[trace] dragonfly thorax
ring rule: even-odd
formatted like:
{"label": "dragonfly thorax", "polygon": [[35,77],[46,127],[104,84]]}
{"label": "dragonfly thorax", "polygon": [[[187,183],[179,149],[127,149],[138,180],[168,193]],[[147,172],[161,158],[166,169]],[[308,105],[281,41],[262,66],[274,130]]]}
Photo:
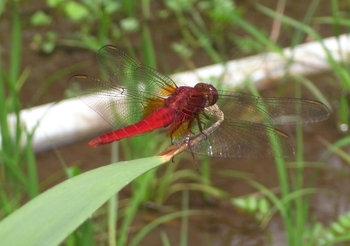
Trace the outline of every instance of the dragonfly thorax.
{"label": "dragonfly thorax", "polygon": [[175,111],[179,112],[181,116],[179,117],[189,118],[193,118],[199,113],[206,107],[213,105],[217,99],[217,92],[214,87],[203,83],[198,83],[195,87],[183,86],[177,87],[173,94],[170,95],[165,101],[165,106],[175,109]]}

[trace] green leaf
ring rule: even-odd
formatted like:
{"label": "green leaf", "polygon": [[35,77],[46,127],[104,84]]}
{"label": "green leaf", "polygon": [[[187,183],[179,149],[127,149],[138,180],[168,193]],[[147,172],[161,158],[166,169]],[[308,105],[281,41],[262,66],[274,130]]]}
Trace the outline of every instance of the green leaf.
{"label": "green leaf", "polygon": [[65,2],[65,0],[46,0],[47,5],[52,8],[54,8],[61,4]]}
{"label": "green leaf", "polygon": [[90,15],[92,15],[91,14],[87,8],[82,4],[75,2],[68,2],[65,6],[65,14],[71,19],[77,21],[84,19]]}
{"label": "green leaf", "polygon": [[122,29],[128,32],[135,32],[139,30],[140,26],[140,25],[139,21],[135,18],[131,17],[120,20],[120,24]]}
{"label": "green leaf", "polygon": [[1,245],[14,245],[18,246],[25,245],[57,245],[63,241],[68,235],[88,218],[114,194],[141,174],[167,161],[167,159],[157,156],[131,161],[122,162],[101,167],[84,173],[61,183],[41,194],[7,217],[0,224],[0,231]]}
{"label": "green leaf", "polygon": [[52,18],[44,12],[40,10],[41,11],[36,11],[31,17],[30,21],[33,26],[46,26],[52,23]]}

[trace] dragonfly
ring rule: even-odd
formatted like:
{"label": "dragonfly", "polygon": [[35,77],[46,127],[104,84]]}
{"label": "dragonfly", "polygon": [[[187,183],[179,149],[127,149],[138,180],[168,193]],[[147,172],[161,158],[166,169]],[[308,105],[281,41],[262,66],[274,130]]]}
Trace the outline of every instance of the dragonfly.
{"label": "dragonfly", "polygon": [[[281,125],[289,125],[311,123],[322,121],[329,117],[330,112],[327,106],[319,101],[303,98],[294,98],[280,97],[264,98],[242,93],[216,89],[212,84],[198,83],[194,87],[186,86],[178,86],[171,78],[160,73],[148,66],[141,64],[113,45],[106,45],[99,50],[97,54],[98,61],[107,79],[103,80],[80,74],[73,76],[69,82],[69,89],[88,106],[99,114],[111,125],[114,130],[99,136],[89,142],[89,146],[97,146],[128,138],[162,128],[167,128],[167,136],[171,138],[172,144],[177,144],[202,134],[206,135],[201,141],[188,145],[187,150],[195,154],[206,155],[213,157],[246,158],[275,157],[287,157],[294,154],[293,142],[288,134],[274,127]],[[207,131],[205,130],[215,126],[215,130]],[[222,116],[218,117],[217,111],[221,112]],[[216,110],[211,109],[216,106]]]}

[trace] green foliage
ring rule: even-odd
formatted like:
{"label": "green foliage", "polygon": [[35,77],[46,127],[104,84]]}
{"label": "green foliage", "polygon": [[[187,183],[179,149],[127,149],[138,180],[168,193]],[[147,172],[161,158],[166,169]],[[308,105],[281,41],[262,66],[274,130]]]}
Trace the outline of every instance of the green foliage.
{"label": "green foliage", "polygon": [[33,36],[33,40],[32,45],[33,49],[40,51],[46,54],[50,54],[51,53],[55,50],[56,46],[57,38],[57,33],[53,31],[49,31],[44,34],[45,35],[36,34]]}
{"label": "green foliage", "polygon": [[263,197],[258,197],[253,195],[249,195],[245,197],[233,198],[231,202],[235,206],[241,209],[247,213],[252,214],[258,221],[262,221],[266,215],[268,215],[269,210],[272,209],[269,207],[271,207],[267,199]]}
{"label": "green foliage", "polygon": [[21,105],[19,94],[22,86],[30,73],[26,69],[20,75],[21,39],[21,25],[18,10],[16,4],[12,4],[12,47],[10,55],[10,64],[9,69],[4,69],[0,59],[0,100],[2,100],[0,114],[0,133],[1,137],[0,150],[0,183],[1,187],[0,192],[0,219],[11,213],[20,206],[22,195],[32,198],[38,195],[39,192],[37,176],[36,163],[33,149],[31,145],[32,132],[27,132],[21,123],[20,115]]}
{"label": "green foliage", "polygon": [[[57,245],[87,219],[103,204],[114,194],[141,174],[165,162],[164,158],[158,157],[152,157],[132,161],[113,164],[92,170],[71,178],[40,195],[26,204],[3,220],[0,224],[0,237],[3,245]],[[22,233],[18,237],[18,231]]]}
{"label": "green foliage", "polygon": [[340,243],[348,242],[350,239],[349,228],[350,230],[350,212],[348,212],[339,216],[336,221],[332,222],[330,226],[326,227],[319,222],[315,222],[310,229],[306,231],[304,241],[304,245],[309,246],[317,245],[320,246],[333,245],[337,245]]}
{"label": "green foliage", "polygon": [[44,12],[40,10],[36,12],[31,16],[31,17],[30,21],[31,25],[36,26],[43,26],[51,24],[53,20],[52,19],[49,15]]}
{"label": "green foliage", "polygon": [[[62,40],[53,39],[52,36],[57,34],[52,32],[48,34],[43,34],[48,38],[42,37],[42,34],[35,35],[34,44],[37,45],[36,49],[46,53],[51,53],[58,44],[70,46],[77,46],[95,50],[109,42],[110,39],[118,40],[120,36],[119,28],[111,21],[111,16],[117,13],[121,8],[120,2],[114,1],[93,1],[85,0],[80,2],[71,0],[47,0],[47,5],[51,8],[62,13],[72,24],[75,24],[79,27],[77,31],[74,35],[77,40],[66,39]],[[36,11],[31,18],[31,23],[35,26],[42,25],[51,26],[53,21],[51,17],[41,11]],[[93,30],[98,29],[97,33]]]}
{"label": "green foliage", "polygon": [[67,17],[72,20],[75,21],[82,21],[88,19],[89,15],[91,14],[86,6],[77,2],[69,1],[63,6],[63,10]]}

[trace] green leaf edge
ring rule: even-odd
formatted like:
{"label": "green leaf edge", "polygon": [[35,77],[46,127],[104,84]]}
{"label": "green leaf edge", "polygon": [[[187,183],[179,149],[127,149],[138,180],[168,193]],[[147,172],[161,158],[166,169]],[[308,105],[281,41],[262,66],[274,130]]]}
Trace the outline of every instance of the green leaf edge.
{"label": "green leaf edge", "polygon": [[11,214],[0,222],[0,237],[2,245],[14,245],[18,246],[25,245],[58,245],[72,232],[89,217],[112,196],[137,177],[143,173],[168,161],[160,156],[146,158],[112,164],[89,171],[63,182],[44,192]]}

